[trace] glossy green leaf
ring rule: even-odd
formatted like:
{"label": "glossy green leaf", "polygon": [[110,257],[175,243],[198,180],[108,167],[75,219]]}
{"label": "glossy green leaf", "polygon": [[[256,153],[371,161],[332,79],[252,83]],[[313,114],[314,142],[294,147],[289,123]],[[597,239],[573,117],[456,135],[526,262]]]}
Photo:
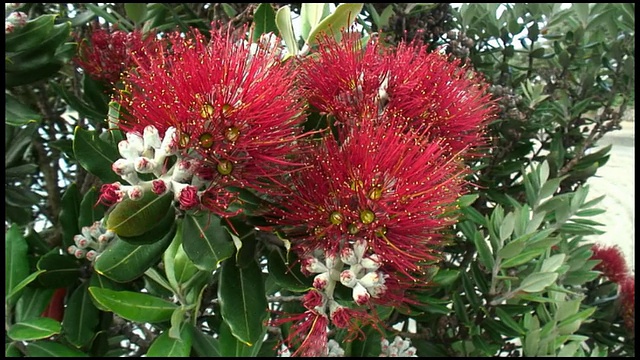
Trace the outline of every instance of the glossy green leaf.
{"label": "glossy green leaf", "polygon": [[[123,284],[116,282],[112,280],[107,277],[101,275],[96,272],[93,272],[90,279],[88,286],[95,287],[117,291],[125,290],[125,286]],[[91,297],[90,297],[95,307],[100,310],[105,311],[109,311],[107,308],[101,305]],[[88,288],[86,291],[88,292]]]}
{"label": "glossy green leaf", "polygon": [[54,289],[35,287],[25,287],[21,297],[17,301],[14,309],[16,322],[21,322],[28,319],[40,317],[40,316],[47,306],[54,292]]}
{"label": "glossy green leaf", "polygon": [[7,334],[12,340],[19,341],[23,341],[43,339],[59,333],[61,330],[61,326],[59,322],[50,318],[44,317],[39,318],[34,318],[26,320],[23,322],[17,323],[13,325],[8,329]]}
{"label": "glossy green leaf", "polygon": [[220,280],[218,292],[222,317],[226,321],[235,337],[247,345],[254,346],[260,339],[265,326],[264,322],[268,314],[267,309],[268,305],[265,294],[264,283],[261,270],[256,262],[244,268],[239,268],[232,258],[224,262],[220,270]]}
{"label": "glossy green leaf", "polygon": [[190,329],[184,325],[180,333],[180,339],[176,339],[169,336],[169,331],[165,331],[154,340],[146,354],[147,357],[189,357],[191,349],[191,340]]}
{"label": "glossy green leaf", "polygon": [[55,19],[57,15],[47,14],[28,21],[26,25],[10,34],[6,35],[5,42],[5,52],[17,52],[29,50],[37,48],[45,41],[53,29]]}
{"label": "glossy green leaf", "polygon": [[75,157],[83,168],[100,178],[104,183],[113,183],[122,179],[112,171],[111,166],[120,156],[116,148],[98,138],[98,134],[94,131],[85,130],[80,127],[76,127],[74,134],[74,139],[73,146]]}
{"label": "glossy green leaf", "polygon": [[188,214],[184,218],[182,226],[182,245],[185,252],[198,269],[207,271],[215,269],[220,262],[231,257],[235,249],[229,233],[223,226],[219,217],[209,213],[201,213],[196,215]]}
{"label": "glossy green leaf", "polygon": [[520,290],[531,293],[534,292],[538,292],[542,291],[549,286],[555,282],[559,275],[558,273],[554,272],[542,272],[531,274],[524,279],[522,281],[519,287]]}
{"label": "glossy green leaf", "polygon": [[145,187],[145,193],[141,199],[135,201],[128,198],[123,200],[114,207],[109,213],[106,222],[106,228],[114,231],[121,239],[133,244],[148,244],[160,240],[169,230],[174,225],[175,215],[175,211],[172,206],[173,198],[173,193],[168,193],[162,196],[158,196]]}
{"label": "glossy green leaf", "polygon": [[81,195],[75,182],[70,185],[67,188],[61,199],[61,210],[59,220],[62,227],[63,237],[62,239],[64,248],[75,244],[73,239],[76,234],[80,234],[80,229],[78,225],[78,221],[80,214]]}
{"label": "glossy green leaf", "polygon": [[230,326],[225,322],[221,322],[218,340],[220,355],[224,357],[255,357],[261,349],[265,334],[267,329],[266,326],[262,328],[262,333],[258,340],[254,345],[250,346],[241,341],[232,334]]}
{"label": "glossy green leaf", "polygon": [[10,293],[6,295],[6,303],[11,305],[15,304],[17,300],[21,297],[23,290],[25,290],[26,286],[35,280],[38,276],[44,272],[44,270],[39,270],[29,275],[25,278],[12,289]]}
{"label": "glossy green leaf", "polygon": [[292,23],[290,5],[285,5],[278,9],[276,13],[276,25],[280,34],[282,38],[285,42],[288,52],[292,55],[296,55],[299,51],[296,37],[294,32]]}
{"label": "glossy green leaf", "polygon": [[200,357],[220,357],[219,346],[219,340],[211,335],[206,334],[202,332],[199,328],[194,327],[191,323],[188,323],[187,326],[191,327],[192,335],[192,347],[196,354]]}
{"label": "glossy green leaf", "polygon": [[71,92],[64,87],[59,84],[54,83],[50,83],[51,86],[62,98],[71,108],[77,111],[80,116],[84,116],[96,122],[100,122],[104,120],[106,114],[100,112],[93,107],[77,97]]}
{"label": "glossy green leaf", "polygon": [[65,311],[62,323],[66,339],[73,345],[79,348],[89,344],[94,338],[99,321],[100,310],[94,304],[88,291],[89,282],[85,282],[84,284],[76,288],[69,298],[66,304],[69,311]]}
{"label": "glossy green leaf", "polygon": [[262,34],[266,34],[270,32],[274,33],[277,37],[279,34],[278,29],[275,20],[276,14],[273,7],[270,3],[260,3],[254,12],[252,28],[253,27],[252,41],[257,43]]}
{"label": "glossy green leaf", "polygon": [[115,291],[107,289],[94,287],[89,287],[89,292],[95,300],[110,311],[130,321],[155,323],[160,322],[169,321],[173,312],[178,306],[172,302],[150,295],[142,293],[127,291]]}
{"label": "glossy green leaf", "polygon": [[27,344],[26,349],[28,356],[33,357],[86,357],[87,355],[79,351],[66,346],[61,344],[57,342],[49,341],[35,341]]}
{"label": "glossy green leaf", "polygon": [[287,290],[297,292],[304,292],[308,290],[312,287],[312,279],[303,275],[300,269],[300,264],[291,252],[289,255],[289,259],[286,259],[286,255],[280,249],[273,249],[268,256],[268,264],[269,274],[273,276],[277,284]]}
{"label": "glossy green leaf", "polygon": [[6,93],[5,96],[5,123],[14,126],[21,126],[31,122],[39,123],[41,119],[41,115],[28,106],[21,103],[14,97],[10,94]]}
{"label": "glossy green leaf", "polygon": [[553,272],[557,270],[564,262],[566,255],[567,254],[561,253],[552,256],[544,260],[544,261],[540,270],[542,272]]}
{"label": "glossy green leaf", "polygon": [[524,236],[518,239],[510,242],[506,244],[503,248],[499,250],[497,255],[504,259],[508,259],[520,254],[525,247],[526,244]]}
{"label": "glossy green leaf", "polygon": [[[5,238],[5,294],[10,294],[29,274],[29,265],[27,255],[28,245],[22,233],[22,230],[16,225],[12,225],[6,233]],[[11,303],[15,303],[16,297]]]}
{"label": "glossy green leaf", "polygon": [[143,245],[133,245],[117,237],[113,239],[107,248],[95,261],[94,268],[98,273],[107,277],[117,282],[129,282],[143,275],[147,269],[157,263],[175,235],[175,226],[173,226],[167,234],[161,239],[155,243]]}
{"label": "glossy green leaf", "polygon": [[315,26],[313,27],[305,41],[310,46],[316,43],[323,34],[327,34],[338,39],[341,37],[341,31],[344,29],[349,27],[354,21],[359,13],[362,11],[363,3],[342,3],[336,7],[335,11]]}
{"label": "glossy green leaf", "polygon": [[[104,117],[109,111],[109,95],[110,90],[103,81],[93,79],[92,77],[85,73],[82,79],[83,99],[93,109]],[[108,127],[113,127],[110,123]]]}
{"label": "glossy green leaf", "polygon": [[515,331],[518,335],[523,335],[527,332],[526,331],[511,315],[501,308],[500,307],[496,307],[496,314],[500,319],[503,324],[507,326],[511,329]]}
{"label": "glossy green leaf", "polygon": [[37,279],[41,286],[51,288],[58,288],[71,286],[73,284],[77,281],[80,274],[80,265],[78,260],[65,252],[63,254],[59,248],[54,248],[52,251],[41,257],[37,263],[37,269],[46,271],[38,275]]}

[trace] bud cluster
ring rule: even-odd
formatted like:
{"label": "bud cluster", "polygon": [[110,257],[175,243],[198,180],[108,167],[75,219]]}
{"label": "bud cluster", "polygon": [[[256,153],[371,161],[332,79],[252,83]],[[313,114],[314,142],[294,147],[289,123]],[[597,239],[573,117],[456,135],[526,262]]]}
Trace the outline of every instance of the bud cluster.
{"label": "bud cluster", "polygon": [[[119,182],[102,185],[100,201],[107,206],[111,206],[127,198],[137,201],[143,197],[145,189],[149,189],[154,193],[160,196],[173,191],[175,201],[179,203],[181,209],[185,210],[193,208],[200,204],[201,188],[212,178],[210,169],[202,162],[196,159],[184,159],[178,153],[178,140],[175,128],[169,127],[161,139],[157,129],[153,125],[145,126],[143,136],[135,132],[126,132],[126,140],[121,141],[118,145],[119,152],[122,157],[112,164],[112,170],[131,185],[123,185]],[[169,156],[176,156],[177,160],[171,168],[166,170],[167,161]],[[145,181],[141,180],[139,174],[152,174],[156,179]]]}
{"label": "bud cluster", "polygon": [[114,232],[105,228],[102,223],[102,221],[96,221],[90,226],[86,226],[82,228],[81,233],[74,236],[74,241],[75,245],[72,245],[67,248],[67,252],[79,259],[85,258],[92,262],[103,252],[109,243],[115,236]]}
{"label": "bud cluster", "polygon": [[412,346],[409,339],[403,339],[397,335],[391,344],[387,339],[381,339],[381,348],[382,352],[380,357],[417,357],[416,352],[416,348]]}
{"label": "bud cluster", "polygon": [[5,21],[5,35],[13,32],[17,29],[25,26],[29,16],[25,13],[20,11],[15,11],[20,8],[25,4],[19,3],[5,3],[5,12],[6,16]]}

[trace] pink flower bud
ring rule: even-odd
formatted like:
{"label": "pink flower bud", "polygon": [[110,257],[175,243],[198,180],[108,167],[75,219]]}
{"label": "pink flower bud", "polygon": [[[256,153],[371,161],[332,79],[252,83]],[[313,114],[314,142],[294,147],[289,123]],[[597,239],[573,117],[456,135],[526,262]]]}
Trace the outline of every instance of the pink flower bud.
{"label": "pink flower bud", "polygon": [[138,200],[142,198],[144,194],[143,189],[141,186],[135,185],[130,188],[127,192],[127,194],[131,200]]}
{"label": "pink flower bud", "polygon": [[197,195],[197,190],[194,186],[188,185],[181,190],[179,197],[180,208],[183,210],[191,209],[195,207],[200,203],[198,193]]}
{"label": "pink flower bud", "polygon": [[152,192],[160,196],[161,195],[163,195],[169,190],[165,181],[161,179],[156,179],[152,181]]}
{"label": "pink flower bud", "polygon": [[85,250],[80,249],[76,249],[74,256],[79,259],[83,258],[86,252]]}
{"label": "pink flower bud", "polygon": [[111,167],[113,172],[120,176],[122,176],[131,172],[134,171],[134,166],[131,160],[121,158],[117,160],[113,163]]}
{"label": "pink flower bud", "polygon": [[86,256],[87,260],[92,261],[94,261],[98,254],[95,250],[91,250],[87,252],[85,256]]}
{"label": "pink flower bud", "polygon": [[79,235],[74,235],[74,241],[76,245],[79,249],[86,249],[89,244],[89,242],[84,236],[77,234]]}
{"label": "pink flower bud", "polygon": [[343,248],[340,254],[341,261],[349,265],[354,265],[358,263],[358,259],[353,249],[349,248],[350,247],[346,247],[344,248]]}
{"label": "pink flower bud", "polygon": [[362,259],[361,263],[362,267],[369,271],[374,271],[378,269],[381,265],[381,261],[380,257],[376,254],[372,254],[372,255],[366,258]]}
{"label": "pink flower bud", "polygon": [[154,171],[155,167],[155,163],[147,158],[145,157],[137,157],[134,161],[134,168],[137,172],[142,173],[150,173]]}
{"label": "pink flower bud", "polygon": [[376,272],[369,272],[360,279],[359,280],[360,283],[367,288],[375,286],[379,284],[381,279],[378,273]]}
{"label": "pink flower bud", "polygon": [[5,22],[5,34],[9,34],[12,33],[15,29],[15,25],[10,22],[6,21]]}
{"label": "pink flower bud", "polygon": [[328,272],[329,269],[321,262],[317,259],[312,257],[311,258],[307,258],[302,260],[301,268],[308,273],[319,273]]}
{"label": "pink flower bud", "polygon": [[17,29],[26,25],[28,19],[28,15],[26,13],[18,11],[14,11],[16,12],[13,12],[6,18],[6,22],[9,22],[13,24]]}
{"label": "pink flower bud", "polygon": [[329,274],[326,272],[316,275],[313,282],[313,287],[319,290],[321,290],[325,288],[330,280],[329,278]]}
{"label": "pink flower bud", "polygon": [[74,245],[72,245],[67,248],[67,250],[68,254],[73,255],[74,255],[77,249],[78,248]]}
{"label": "pink flower bud", "polygon": [[120,190],[121,183],[117,182],[112,184],[103,184],[100,190],[100,195],[97,203],[101,203],[106,206],[109,207],[117,203],[122,200],[123,194]]}
{"label": "pink flower bud", "polygon": [[176,153],[178,149],[178,138],[176,134],[176,129],[173,127],[169,127],[165,132],[160,148],[168,157]]}
{"label": "pink flower bud", "polygon": [[340,282],[345,286],[352,288],[356,285],[357,282],[356,275],[353,271],[349,270],[345,270],[340,273]]}
{"label": "pink flower bud", "polygon": [[367,303],[370,297],[370,294],[368,293],[366,288],[359,283],[358,283],[354,286],[353,290],[352,295],[354,301],[359,305],[363,305]]}

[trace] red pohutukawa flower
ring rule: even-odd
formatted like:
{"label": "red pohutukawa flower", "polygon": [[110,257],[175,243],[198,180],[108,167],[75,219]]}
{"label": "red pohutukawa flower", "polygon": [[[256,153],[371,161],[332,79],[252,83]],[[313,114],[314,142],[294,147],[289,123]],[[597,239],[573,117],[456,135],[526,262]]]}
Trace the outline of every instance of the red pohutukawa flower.
{"label": "red pohutukawa flower", "polygon": [[321,111],[330,114],[340,123],[348,123],[361,118],[363,113],[374,109],[389,116],[402,116],[416,131],[425,132],[430,140],[442,140],[451,147],[450,152],[456,153],[469,148],[477,148],[485,143],[484,131],[495,110],[481,75],[465,66],[461,66],[460,60],[450,61],[447,56],[438,52],[427,52],[427,46],[417,40],[408,43],[402,42],[394,49],[382,49],[375,37],[363,50],[360,37],[353,33],[343,33],[342,40],[337,42],[332,36],[322,38],[316,56],[310,56],[302,62],[301,82],[310,103]]}
{"label": "red pohutukawa flower", "polygon": [[593,253],[591,258],[595,260],[601,260],[601,262],[595,266],[595,269],[602,272],[610,281],[618,283],[623,279],[627,277],[629,271],[623,254],[621,250],[618,246],[608,246],[600,244],[594,244],[591,249]]}
{"label": "red pohutukawa flower", "polygon": [[629,275],[620,280],[619,287],[621,306],[621,311],[624,323],[627,328],[631,333],[633,338],[635,335],[635,275]]}
{"label": "red pohutukawa flower", "polygon": [[[124,131],[142,133],[146,126],[153,125],[162,134],[170,127],[176,128],[180,149],[186,155],[202,160],[214,169],[206,174],[207,179],[221,187],[227,185],[261,187],[270,182],[266,179],[289,172],[294,164],[289,159],[290,155],[299,149],[296,141],[300,136],[299,124],[304,120],[304,104],[292,83],[296,73],[289,62],[280,62],[280,51],[278,47],[261,46],[253,48],[242,38],[235,38],[230,29],[215,27],[210,32],[211,40],[195,29],[185,36],[178,32],[168,34],[166,40],[132,55],[138,66],[125,77],[125,90],[120,91],[118,102],[124,109],[120,125]],[[208,191],[207,204],[214,204],[216,191]]]}
{"label": "red pohutukawa flower", "polygon": [[75,63],[82,67],[86,73],[94,79],[104,81],[110,84],[114,84],[119,81],[123,72],[133,65],[131,54],[142,48],[145,44],[142,33],[138,31],[128,33],[124,31],[114,29],[108,30],[98,27],[94,27],[90,33],[90,39],[80,39],[78,56],[74,58]]}
{"label": "red pohutukawa flower", "polygon": [[330,254],[340,255],[344,248],[360,239],[366,239],[370,249],[386,267],[407,275],[419,271],[426,261],[437,259],[442,229],[455,221],[447,215],[462,192],[464,171],[456,156],[446,156],[440,143],[430,142],[398,125],[396,120],[363,121],[361,127],[353,128],[340,142],[328,135],[308,160],[309,167],[291,175],[292,192],[274,211],[278,224],[282,225],[292,240],[293,246],[305,255],[319,248]]}

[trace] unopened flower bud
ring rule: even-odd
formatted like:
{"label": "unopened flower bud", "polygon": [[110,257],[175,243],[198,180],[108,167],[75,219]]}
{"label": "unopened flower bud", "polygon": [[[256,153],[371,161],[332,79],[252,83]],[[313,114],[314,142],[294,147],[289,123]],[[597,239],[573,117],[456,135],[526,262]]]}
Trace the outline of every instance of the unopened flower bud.
{"label": "unopened flower bud", "polygon": [[320,261],[317,258],[311,257],[302,260],[302,268],[309,273],[319,273],[328,272],[329,269]]}
{"label": "unopened flower bud", "polygon": [[178,143],[177,138],[176,131],[175,127],[169,127],[165,132],[164,137],[161,142],[160,149],[166,156],[170,156],[176,153],[178,149]]}
{"label": "unopened flower bud", "polygon": [[98,254],[95,250],[91,250],[87,252],[85,256],[89,261],[94,261],[96,258]]}
{"label": "unopened flower bud", "polygon": [[354,250],[348,247],[344,247],[346,248],[343,248],[340,254],[340,257],[342,261],[346,264],[350,265],[354,265],[359,262],[358,261],[358,260],[354,251]]}
{"label": "unopened flower bud", "polygon": [[15,31],[15,25],[10,22],[6,21],[5,22],[5,34],[9,34]]}
{"label": "unopened flower bud", "polygon": [[197,189],[193,186],[189,185],[185,187],[180,191],[178,202],[179,201],[181,209],[186,210],[191,209],[197,206],[200,202],[199,197],[197,193]]}
{"label": "unopened flower bud", "polygon": [[370,295],[365,287],[360,284],[361,283],[356,283],[356,284],[353,289],[352,296],[354,301],[359,305],[363,305],[367,303],[370,297]]}
{"label": "unopened flower bud", "polygon": [[356,285],[357,282],[356,275],[353,271],[349,270],[345,270],[340,273],[340,282],[345,286],[352,288]]}
{"label": "unopened flower bud", "polygon": [[369,272],[360,279],[359,280],[360,283],[367,288],[375,286],[379,284],[380,284],[381,279],[378,273],[376,272]]}
{"label": "unopened flower bud", "polygon": [[139,133],[133,132],[130,132],[126,133],[126,138],[128,142],[130,149],[135,152],[136,157],[143,153],[145,149],[144,146],[144,141],[142,137]]}
{"label": "unopened flower bud", "polygon": [[378,269],[381,265],[381,261],[380,257],[376,254],[372,254],[372,255],[366,258],[362,259],[361,263],[362,267],[369,271],[374,271]]}
{"label": "unopened flower bud", "polygon": [[71,255],[74,255],[77,249],[78,251],[78,248],[74,245],[72,245],[67,248],[67,253]]}
{"label": "unopened flower bud", "polygon": [[113,172],[120,176],[122,176],[134,171],[134,166],[132,161],[128,159],[124,159],[122,158],[117,160],[113,163],[111,167]]}
{"label": "unopened flower bud", "polygon": [[129,188],[127,192],[128,197],[132,200],[138,200],[142,198],[144,194],[144,191],[142,187],[137,185],[134,185]]}
{"label": "unopened flower bud", "polygon": [[83,236],[79,234],[75,235],[74,236],[74,242],[79,249],[85,249],[88,247],[89,243],[89,241]]}
{"label": "unopened flower bud", "polygon": [[18,11],[14,11],[6,18],[6,22],[12,23],[17,29],[26,25],[28,19],[28,15],[26,13]]}
{"label": "unopened flower bud", "polygon": [[155,170],[156,164],[151,160],[145,157],[138,157],[133,161],[135,171],[139,172],[140,173],[151,173]]}
{"label": "unopened flower bud", "polygon": [[160,148],[162,142],[160,138],[159,133],[155,126],[149,125],[144,128],[143,137],[144,144],[145,150],[151,148],[155,149]]}
{"label": "unopened flower bud", "polygon": [[152,192],[160,196],[163,195],[168,192],[168,188],[167,184],[164,180],[160,179],[156,179],[152,181]]}
{"label": "unopened flower bud", "polygon": [[86,251],[82,249],[76,249],[74,256],[79,259],[83,258],[85,255]]}
{"label": "unopened flower bud", "polygon": [[313,282],[313,287],[319,290],[321,290],[325,288],[329,282],[330,281],[329,276],[330,275],[327,272],[316,275]]}

